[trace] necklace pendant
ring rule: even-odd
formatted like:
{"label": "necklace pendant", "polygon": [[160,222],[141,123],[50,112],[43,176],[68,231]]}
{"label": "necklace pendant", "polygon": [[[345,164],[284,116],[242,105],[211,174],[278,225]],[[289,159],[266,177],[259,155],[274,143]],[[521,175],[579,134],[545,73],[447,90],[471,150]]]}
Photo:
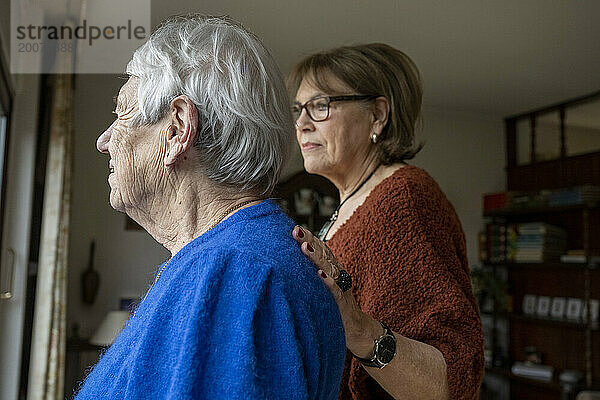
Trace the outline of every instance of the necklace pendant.
{"label": "necklace pendant", "polygon": [[325,238],[330,229],[333,224],[335,220],[333,219],[331,219],[325,223],[319,232],[318,237],[320,240],[325,241]]}

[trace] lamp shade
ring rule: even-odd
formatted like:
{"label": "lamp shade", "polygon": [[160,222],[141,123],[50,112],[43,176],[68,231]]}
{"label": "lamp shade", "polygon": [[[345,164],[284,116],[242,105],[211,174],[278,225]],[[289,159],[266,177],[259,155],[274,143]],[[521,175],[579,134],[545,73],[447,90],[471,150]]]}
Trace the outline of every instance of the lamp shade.
{"label": "lamp shade", "polygon": [[100,325],[93,335],[89,340],[91,344],[102,346],[108,346],[112,344],[117,335],[118,335],[125,325],[130,316],[128,311],[110,311],[105,317]]}

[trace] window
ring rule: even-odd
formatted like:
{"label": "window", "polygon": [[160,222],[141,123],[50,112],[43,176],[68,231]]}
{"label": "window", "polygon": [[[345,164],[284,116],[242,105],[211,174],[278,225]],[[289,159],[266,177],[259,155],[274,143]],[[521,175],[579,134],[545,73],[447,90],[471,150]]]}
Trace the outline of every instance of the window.
{"label": "window", "polygon": [[[9,83],[9,77],[7,61],[2,50],[2,44],[0,41],[0,252],[3,248],[2,245],[2,234],[4,223],[5,201],[8,151],[10,114],[12,102],[12,92]],[[0,257],[0,285],[2,282],[2,273],[4,257]],[[3,288],[0,288],[1,293]]]}

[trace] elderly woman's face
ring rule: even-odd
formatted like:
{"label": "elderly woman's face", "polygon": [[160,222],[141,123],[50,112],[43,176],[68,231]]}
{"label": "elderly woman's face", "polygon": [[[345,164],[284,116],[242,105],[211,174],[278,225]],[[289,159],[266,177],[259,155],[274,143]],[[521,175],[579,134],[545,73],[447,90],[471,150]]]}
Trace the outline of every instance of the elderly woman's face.
{"label": "elderly woman's face", "polygon": [[[300,146],[304,161],[305,169],[310,173],[314,173],[330,177],[343,175],[357,165],[367,160],[369,153],[372,149],[370,139],[372,124],[372,112],[362,103],[353,101],[347,102],[331,102],[329,116],[325,121],[317,122],[312,121],[304,109],[296,122],[297,140]],[[301,104],[317,96],[324,96],[355,94],[335,77],[331,76],[329,84],[336,89],[336,93],[324,93],[304,78],[296,94],[295,101]]]}
{"label": "elderly woman's face", "polygon": [[166,140],[162,134],[160,123],[156,126],[135,128],[131,127],[131,121],[138,114],[137,89],[137,78],[131,77],[120,89],[115,109],[116,119],[97,140],[97,147],[99,151],[110,155],[109,166],[110,172],[108,180],[111,189],[110,196],[110,203],[113,208],[123,212],[141,206],[149,195],[154,193],[163,180],[161,174],[163,170],[161,161],[166,151]]}

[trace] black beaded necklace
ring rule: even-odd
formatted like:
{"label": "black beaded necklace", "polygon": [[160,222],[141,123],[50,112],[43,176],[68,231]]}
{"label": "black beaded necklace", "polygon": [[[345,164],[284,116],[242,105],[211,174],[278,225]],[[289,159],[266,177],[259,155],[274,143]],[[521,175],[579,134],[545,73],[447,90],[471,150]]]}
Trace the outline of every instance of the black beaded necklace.
{"label": "black beaded necklace", "polygon": [[334,224],[338,217],[338,213],[344,203],[360,190],[368,180],[372,177],[379,167],[379,164],[375,168],[351,194],[345,199],[341,202],[333,213],[330,218],[321,229],[317,237],[324,242],[326,241],[326,237],[333,224]]}

